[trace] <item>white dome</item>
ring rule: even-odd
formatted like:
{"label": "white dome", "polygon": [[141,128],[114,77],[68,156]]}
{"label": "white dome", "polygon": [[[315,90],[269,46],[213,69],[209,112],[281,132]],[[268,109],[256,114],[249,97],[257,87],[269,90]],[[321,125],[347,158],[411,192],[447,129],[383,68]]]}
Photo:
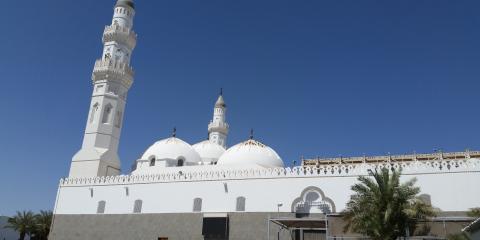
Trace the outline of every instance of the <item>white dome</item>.
{"label": "white dome", "polygon": [[244,142],[238,144],[228,149],[220,158],[217,163],[217,165],[259,165],[265,167],[284,167],[283,161],[275,151],[271,148],[255,140],[251,139]]}
{"label": "white dome", "polygon": [[141,159],[146,160],[151,160],[154,156],[156,160],[176,160],[183,159],[185,163],[190,163],[187,165],[195,165],[201,163],[201,159],[199,155],[193,148],[191,145],[180,139],[175,137],[171,137],[156,142],[146,150]]}
{"label": "white dome", "polygon": [[192,146],[194,149],[200,156],[205,165],[211,162],[217,162],[221,155],[226,151],[225,148],[217,144],[210,141],[210,140],[206,140]]}

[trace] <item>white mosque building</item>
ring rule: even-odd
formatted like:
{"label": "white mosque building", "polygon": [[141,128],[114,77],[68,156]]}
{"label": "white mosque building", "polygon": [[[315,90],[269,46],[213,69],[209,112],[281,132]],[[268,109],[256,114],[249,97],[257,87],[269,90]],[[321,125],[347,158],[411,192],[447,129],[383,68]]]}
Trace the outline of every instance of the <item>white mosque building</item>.
{"label": "white mosque building", "polygon": [[121,175],[121,162],[118,155],[118,150],[128,91],[133,82],[134,76],[130,61],[137,37],[133,29],[135,6],[132,0],[118,0],[115,5],[112,23],[105,27],[103,35],[104,49],[100,59],[95,62],[92,78],[93,90],[82,147],[73,157],[68,178],[60,180],[54,211],[51,239],[282,239],[328,239],[346,237],[353,239],[360,236],[353,233],[343,233],[340,215],[352,193],[350,188],[359,176],[368,174],[369,170],[381,168],[402,169],[402,180],[416,177],[424,199],[442,211],[443,215],[438,217],[439,227],[432,227],[433,234],[444,236],[469,220],[463,213],[471,208],[480,206],[480,152],[467,151],[463,152],[323,159],[305,159],[300,166],[286,167],[276,151],[253,137],[229,147],[227,143],[229,126],[226,120],[227,108],[224,98],[221,93],[214,106],[213,117],[208,125],[209,139],[192,145],[177,137],[174,129],[171,137],[157,141],[140,154],[130,175]]}

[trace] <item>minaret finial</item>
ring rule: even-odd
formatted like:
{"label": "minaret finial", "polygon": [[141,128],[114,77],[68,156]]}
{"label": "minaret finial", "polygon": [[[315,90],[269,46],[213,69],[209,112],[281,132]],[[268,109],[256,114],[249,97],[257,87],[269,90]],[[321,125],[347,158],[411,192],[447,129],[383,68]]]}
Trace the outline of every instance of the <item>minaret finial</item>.
{"label": "minaret finial", "polygon": [[223,88],[220,88],[220,96],[223,96]]}
{"label": "minaret finial", "polygon": [[250,139],[253,140],[254,136],[254,132],[253,127],[250,131]]}
{"label": "minaret finial", "polygon": [[176,137],[176,132],[177,130],[175,126],[173,129],[172,136],[172,137]]}

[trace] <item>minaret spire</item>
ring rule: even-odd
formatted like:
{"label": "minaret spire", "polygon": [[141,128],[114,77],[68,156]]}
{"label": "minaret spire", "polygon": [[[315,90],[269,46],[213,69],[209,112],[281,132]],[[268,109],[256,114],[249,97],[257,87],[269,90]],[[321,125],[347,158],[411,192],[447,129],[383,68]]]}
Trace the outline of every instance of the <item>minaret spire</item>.
{"label": "minaret spire", "polygon": [[226,112],[227,108],[223,96],[223,88],[221,88],[220,93],[214,107],[213,119],[208,126],[209,138],[210,141],[219,145],[226,147],[227,137],[229,129],[229,125],[226,122]]}
{"label": "minaret spire", "polygon": [[135,12],[135,6],[132,0],[118,0],[115,5],[111,24],[105,27],[102,39],[104,46],[101,58],[96,61],[94,67],[92,76],[93,90],[91,101],[89,114],[86,126],[82,147],[75,155],[72,160],[69,177],[86,177],[120,175],[120,160],[118,156],[118,148],[128,91],[133,83],[134,74],[133,70],[130,66],[130,61],[132,52],[136,45],[137,36],[132,29]]}

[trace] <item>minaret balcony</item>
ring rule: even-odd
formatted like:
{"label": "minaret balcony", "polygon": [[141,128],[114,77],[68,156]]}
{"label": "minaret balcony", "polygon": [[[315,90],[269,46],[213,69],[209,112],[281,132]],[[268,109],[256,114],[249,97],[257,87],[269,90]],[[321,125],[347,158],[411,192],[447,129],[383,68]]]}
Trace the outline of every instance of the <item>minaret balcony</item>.
{"label": "minaret balcony", "polygon": [[228,134],[229,129],[229,125],[227,123],[223,122],[210,122],[208,126],[208,131],[211,132],[220,132],[224,134]]}
{"label": "minaret balcony", "polygon": [[114,81],[118,81],[125,86],[129,88],[133,82],[134,72],[132,68],[127,64],[122,62],[118,62],[111,59],[100,59],[95,62],[92,78],[94,85],[96,81],[109,80]]}
{"label": "minaret balcony", "polygon": [[103,43],[110,42],[114,41],[125,45],[130,49],[132,50],[135,48],[137,39],[137,34],[132,30],[128,28],[117,25],[109,25],[111,26],[106,26],[103,34],[103,38],[102,39]]}

